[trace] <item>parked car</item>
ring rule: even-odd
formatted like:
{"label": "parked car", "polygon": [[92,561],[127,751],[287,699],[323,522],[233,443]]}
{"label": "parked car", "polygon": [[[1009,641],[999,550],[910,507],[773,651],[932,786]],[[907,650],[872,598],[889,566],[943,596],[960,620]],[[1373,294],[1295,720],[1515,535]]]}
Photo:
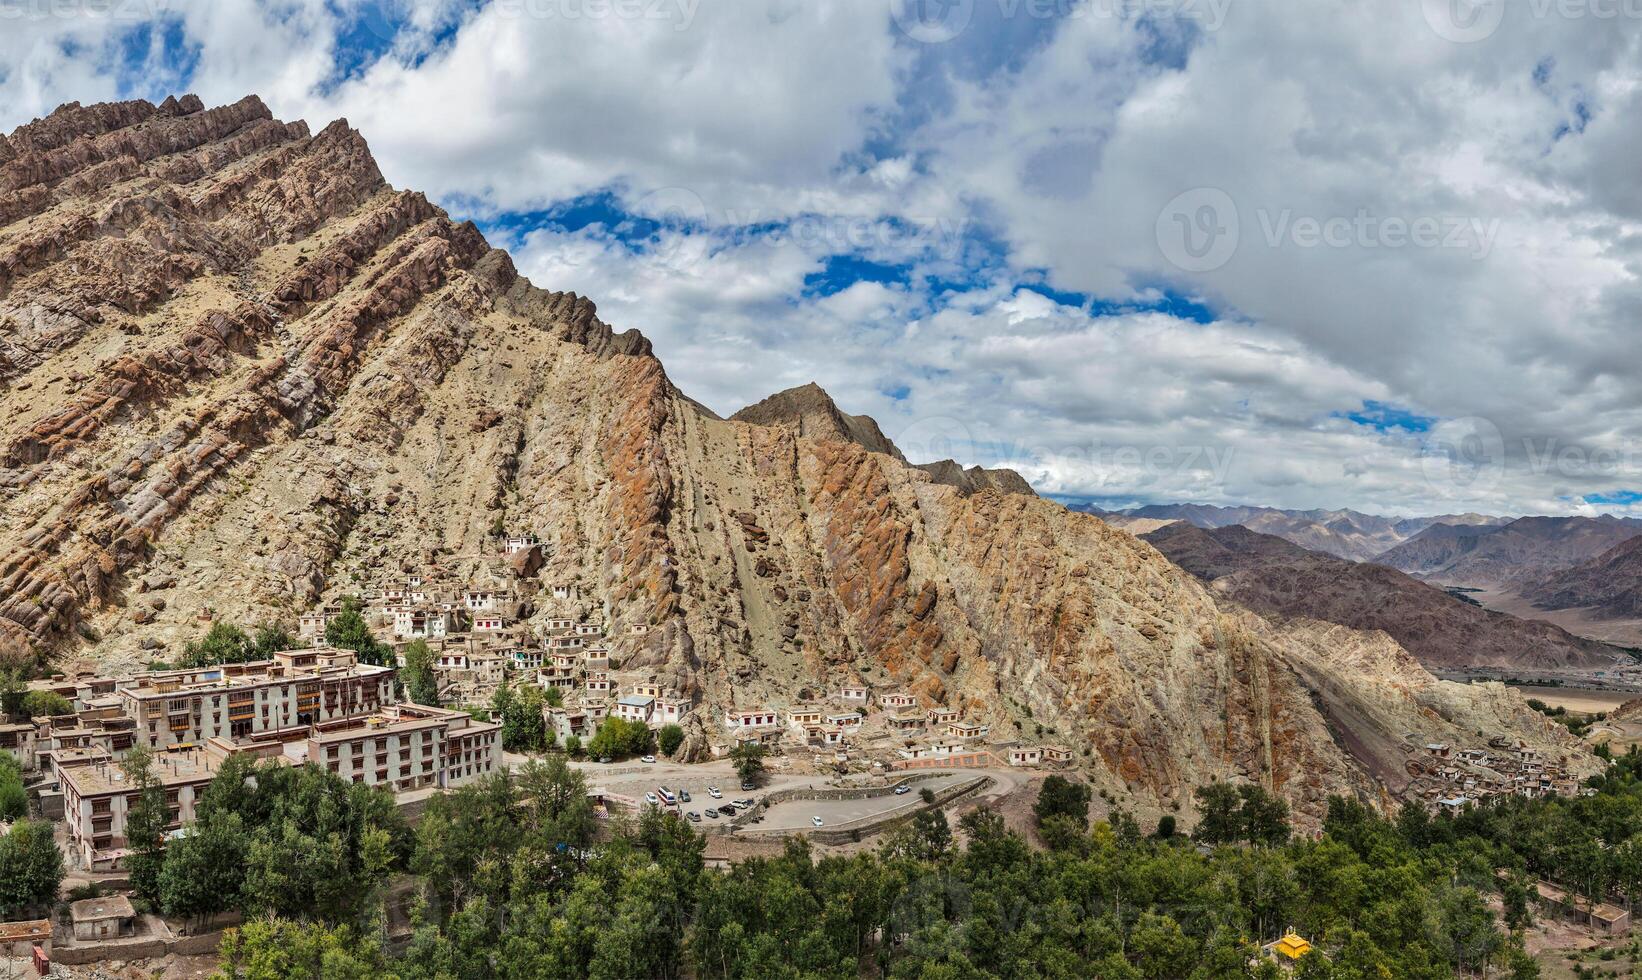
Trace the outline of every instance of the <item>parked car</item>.
{"label": "parked car", "polygon": [[707,808],[705,811],[705,816],[710,819],[717,819],[719,816],[719,811],[715,808]]}
{"label": "parked car", "polygon": [[686,790],[681,788],[678,792],[678,796],[681,801],[687,803],[692,801],[691,794]]}
{"label": "parked car", "polygon": [[648,764],[655,764],[657,761],[656,757],[652,755],[646,755],[641,758],[641,762]]}
{"label": "parked car", "polygon": [[905,795],[911,791],[911,787],[905,784],[897,786],[894,791],[894,795]]}
{"label": "parked car", "polygon": [[651,805],[659,805],[660,801],[655,792],[645,792],[645,801]]}
{"label": "parked car", "polygon": [[817,815],[812,817],[812,824],[818,828],[823,826],[823,819]]}
{"label": "parked car", "polygon": [[756,789],[756,784],[750,781],[744,781],[740,784],[740,788],[744,791],[751,791]]}
{"label": "parked car", "polygon": [[600,764],[609,764],[613,761],[611,757],[605,756],[598,759],[597,762]]}
{"label": "parked car", "polygon": [[708,789],[708,795],[714,799],[718,799],[722,798],[722,793],[717,787],[709,786]]}
{"label": "parked car", "polygon": [[696,811],[689,811],[686,815],[687,819],[693,822],[700,822],[701,817]]}

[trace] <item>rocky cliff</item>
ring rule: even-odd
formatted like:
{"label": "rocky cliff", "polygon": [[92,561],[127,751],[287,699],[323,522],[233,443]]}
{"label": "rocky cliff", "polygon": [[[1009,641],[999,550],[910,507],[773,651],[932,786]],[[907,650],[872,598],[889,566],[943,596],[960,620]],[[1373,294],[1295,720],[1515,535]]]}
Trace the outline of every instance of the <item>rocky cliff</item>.
{"label": "rocky cliff", "polygon": [[[1554,753],[1575,751],[1566,734],[1508,695],[1436,683],[1393,644],[1314,623],[1276,626],[1231,606],[1132,536],[1032,495],[948,486],[848,432],[713,418],[676,389],[640,334],[613,332],[585,298],[534,287],[469,224],[454,221],[419,194],[386,186],[361,136],[340,121],[319,131],[276,121],[256,98],[213,110],[189,99],[65,108],[10,135],[0,146],[0,650],[13,663],[48,659],[57,669],[119,669],[174,649],[213,619],[291,621],[311,604],[429,564],[460,574],[493,562],[497,529],[534,530],[545,543],[524,588],[535,607],[604,620],[623,659],[694,695],[707,731],[727,706],[815,697],[850,679],[965,708],[1003,733],[1070,745],[1091,779],[1142,804],[1179,804],[1205,779],[1249,778],[1277,789],[1313,818],[1332,791],[1384,799],[1381,759],[1412,733],[1463,742],[1486,730],[1515,733]],[[553,601],[548,584],[578,585],[577,600]],[[1364,679],[1394,661],[1393,675]]]}

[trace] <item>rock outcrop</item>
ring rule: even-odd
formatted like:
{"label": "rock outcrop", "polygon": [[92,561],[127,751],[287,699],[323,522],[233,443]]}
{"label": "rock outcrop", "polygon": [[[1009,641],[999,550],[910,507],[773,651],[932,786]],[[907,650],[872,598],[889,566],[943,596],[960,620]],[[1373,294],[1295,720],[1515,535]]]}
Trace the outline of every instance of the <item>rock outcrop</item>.
{"label": "rock outcrop", "polygon": [[[958,705],[1003,733],[1069,745],[1092,780],[1141,805],[1180,805],[1206,779],[1255,779],[1283,793],[1310,820],[1335,791],[1386,799],[1377,759],[1410,733],[1460,741],[1483,729],[1510,732],[1554,753],[1577,752],[1565,730],[1528,711],[1516,697],[1435,682],[1393,644],[1316,624],[1274,625],[1223,601],[1152,548],[1088,515],[994,484],[951,487],[904,463],[872,425],[823,413],[718,420],[676,389],[640,334],[613,332],[586,298],[536,288],[470,224],[455,222],[419,194],[387,187],[360,135],[339,121],[312,135],[304,124],[276,122],[256,98],[213,110],[191,98],[64,109],[7,137],[0,171],[0,505],[0,656],[114,670],[164,655],[214,620],[290,622],[311,605],[432,564],[458,575],[496,561],[496,528],[533,531],[543,544],[514,571],[536,615],[582,614],[608,624],[620,658],[696,699],[689,752],[700,755],[726,707],[820,696],[845,681],[912,691],[925,703]],[[1365,645],[1361,659],[1339,657],[1340,644]],[[1397,680],[1364,682],[1393,661]],[[574,585],[574,600],[553,599],[552,587]]]}
{"label": "rock outcrop", "polygon": [[[903,463],[907,461],[902,451],[887,437],[874,419],[864,415],[849,415],[841,411],[828,393],[816,384],[811,383],[775,394],[734,414],[731,421],[786,428],[802,438],[818,441],[839,441],[852,443],[872,452],[885,454]],[[1014,470],[990,469],[974,466],[966,470],[953,459],[914,465],[937,483],[953,487],[967,494],[990,488],[1005,493],[1034,494],[1030,484]]]}

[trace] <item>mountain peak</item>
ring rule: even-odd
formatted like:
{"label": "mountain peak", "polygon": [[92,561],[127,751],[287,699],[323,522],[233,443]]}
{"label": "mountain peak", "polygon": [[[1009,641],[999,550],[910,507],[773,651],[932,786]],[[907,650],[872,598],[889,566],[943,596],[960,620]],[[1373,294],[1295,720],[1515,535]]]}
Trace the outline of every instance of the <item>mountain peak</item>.
{"label": "mountain peak", "polygon": [[[814,381],[774,394],[735,413],[730,420],[762,425],[784,427],[805,438],[855,443],[872,452],[884,453],[902,462],[908,462],[899,448],[885,434],[871,416],[845,414],[826,390]],[[986,469],[976,465],[966,469],[952,459],[911,465],[928,474],[934,482],[955,488],[966,494],[992,489],[1007,494],[1035,494],[1029,483],[1012,469]]]}
{"label": "mountain peak", "polygon": [[841,411],[831,396],[814,381],[781,391],[735,413],[730,420],[754,424],[789,428],[798,436],[819,440],[852,442],[870,451],[886,454],[904,462],[905,458],[872,417],[850,415]]}

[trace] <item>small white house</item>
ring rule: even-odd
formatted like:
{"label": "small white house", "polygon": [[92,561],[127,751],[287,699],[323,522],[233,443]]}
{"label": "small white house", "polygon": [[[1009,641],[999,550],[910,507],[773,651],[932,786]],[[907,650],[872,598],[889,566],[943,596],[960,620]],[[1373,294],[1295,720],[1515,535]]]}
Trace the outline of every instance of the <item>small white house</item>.
{"label": "small white house", "polygon": [[621,698],[617,701],[616,716],[626,721],[633,721],[649,724],[654,710],[655,698],[641,695],[629,695]]}
{"label": "small white house", "polygon": [[540,544],[540,540],[534,533],[527,533],[508,535],[505,545],[505,553],[510,556],[518,552],[523,551]]}
{"label": "small white house", "polygon": [[775,710],[765,707],[735,710],[729,712],[726,717],[726,725],[733,730],[751,728],[773,727],[779,725],[779,715]]}

